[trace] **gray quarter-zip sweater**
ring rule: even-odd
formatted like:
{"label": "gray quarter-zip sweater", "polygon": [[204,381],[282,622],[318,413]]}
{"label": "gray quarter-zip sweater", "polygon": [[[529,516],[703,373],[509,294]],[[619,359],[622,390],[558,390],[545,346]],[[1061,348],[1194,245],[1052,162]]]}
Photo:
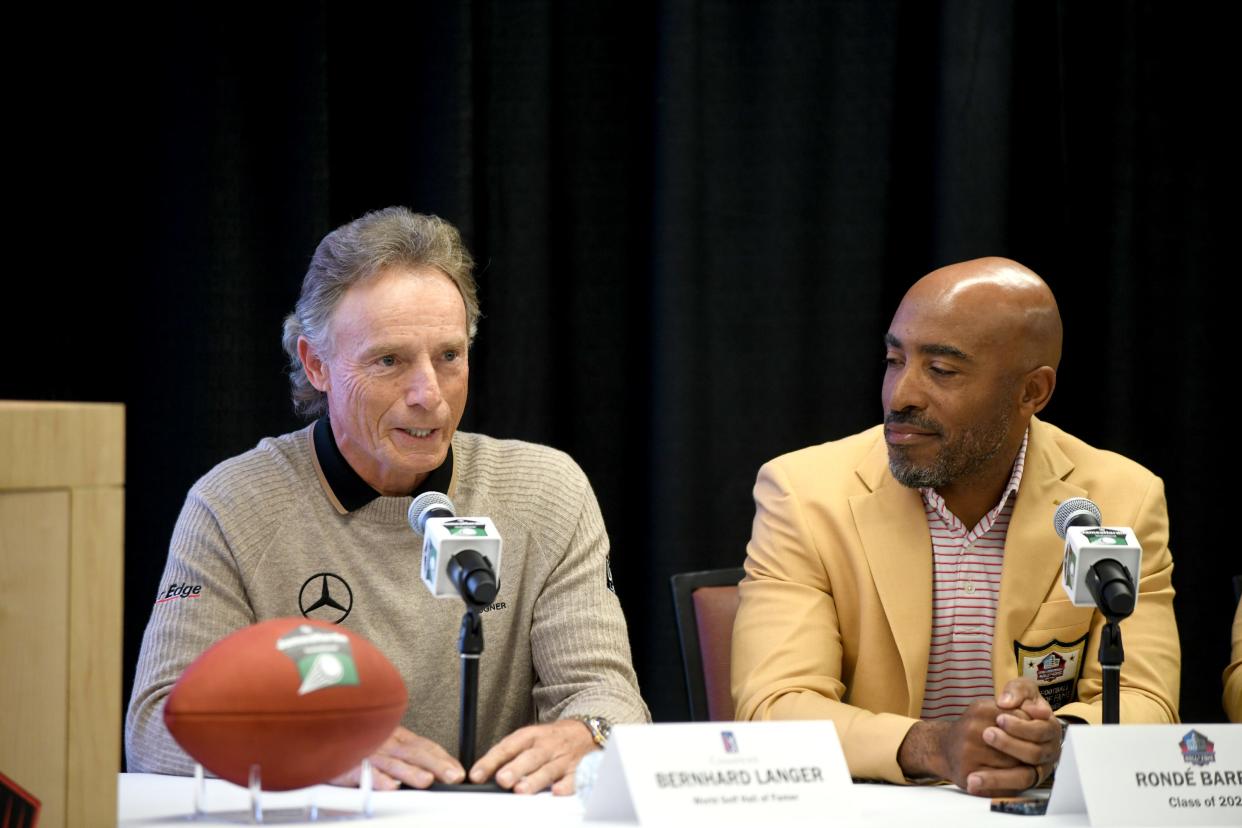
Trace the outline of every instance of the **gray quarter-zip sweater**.
{"label": "gray quarter-zip sweater", "polygon": [[[142,645],[124,733],[129,771],[190,774],[194,764],[170,737],[162,718],[164,700],[184,668],[216,640],[246,625],[272,617],[299,616],[327,592],[332,602],[308,612],[309,617],[338,622],[372,641],[394,664],[409,688],[410,704],[401,724],[457,755],[459,662],[457,640],[464,605],[457,599],[435,599],[420,581],[421,540],[405,522],[411,497],[376,497],[350,512],[343,508],[322,470],[311,427],[261,442],[255,448],[216,467],[192,487],[174,531],[166,568]],[[450,494],[459,515],[490,516],[504,541],[499,595],[483,618],[485,648],[479,670],[478,755],[520,726],[579,715],[599,715],[615,723],[650,720],[633,672],[624,617],[608,576],[608,540],[596,499],[582,470],[564,453],[539,445],[458,432],[453,438]]]}

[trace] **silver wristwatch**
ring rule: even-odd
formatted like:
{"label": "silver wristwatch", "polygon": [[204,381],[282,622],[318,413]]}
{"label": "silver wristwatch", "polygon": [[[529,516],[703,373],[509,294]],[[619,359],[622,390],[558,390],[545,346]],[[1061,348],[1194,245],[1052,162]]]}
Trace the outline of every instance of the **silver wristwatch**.
{"label": "silver wristwatch", "polygon": [[588,729],[595,744],[600,748],[605,748],[611,730],[611,725],[609,721],[603,717],[592,715],[580,715],[571,717],[583,723]]}

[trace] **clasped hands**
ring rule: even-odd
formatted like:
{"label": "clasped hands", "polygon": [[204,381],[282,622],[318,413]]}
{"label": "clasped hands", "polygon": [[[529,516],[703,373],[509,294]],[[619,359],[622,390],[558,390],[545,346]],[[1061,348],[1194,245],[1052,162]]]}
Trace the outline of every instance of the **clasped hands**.
{"label": "clasped hands", "polygon": [[[574,792],[574,772],[581,757],[597,747],[588,728],[578,720],[567,719],[522,727],[503,739],[476,761],[469,773],[468,782],[481,783],[492,779],[503,788],[519,793],[536,793],[551,786],[553,794],[564,795]],[[374,788],[382,790],[395,789],[402,783],[415,788],[426,788],[436,781],[453,784],[467,781],[467,775],[460,762],[434,741],[399,726],[370,758],[374,773]],[[332,781],[335,785],[358,785],[360,770],[356,769]]]}
{"label": "clasped hands", "polygon": [[950,720],[920,721],[911,728],[898,751],[898,762],[908,778],[933,777],[951,781],[969,793],[981,796],[1011,795],[1039,784],[1051,775],[1060,757],[1062,727],[1030,678],[1018,678],[1007,683],[995,701],[975,701],[961,717]]}

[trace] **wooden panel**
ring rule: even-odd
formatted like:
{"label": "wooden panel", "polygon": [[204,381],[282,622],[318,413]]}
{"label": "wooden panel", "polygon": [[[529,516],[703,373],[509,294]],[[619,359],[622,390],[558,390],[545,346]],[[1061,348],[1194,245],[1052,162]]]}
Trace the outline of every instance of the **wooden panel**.
{"label": "wooden panel", "polygon": [[117,810],[117,776],[121,746],[121,675],[123,588],[123,493],[120,487],[74,489],[72,496],[72,523],[69,583],[69,628],[67,800],[66,824],[72,826],[115,825]]}
{"label": "wooden panel", "polygon": [[0,402],[0,666],[0,768],[43,802],[40,827],[115,825],[117,772],[120,764],[121,700],[124,406],[107,404]]}
{"label": "wooden panel", "polygon": [[0,489],[56,488],[89,485],[122,485],[124,476],[124,406],[117,404],[68,403],[47,403],[0,401]]}
{"label": "wooden panel", "polygon": [[70,494],[66,491],[0,493],[0,665],[0,768],[44,803],[39,826],[54,828],[65,825],[67,663],[69,606]]}

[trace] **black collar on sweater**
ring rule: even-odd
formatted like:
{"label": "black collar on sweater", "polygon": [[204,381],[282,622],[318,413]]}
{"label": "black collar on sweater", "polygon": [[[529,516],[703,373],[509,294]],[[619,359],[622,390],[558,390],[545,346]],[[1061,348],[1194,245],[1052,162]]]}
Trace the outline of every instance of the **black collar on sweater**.
{"label": "black collar on sweater", "polygon": [[[315,422],[313,434],[315,453],[327,484],[341,505],[349,512],[356,511],[381,496],[349,464],[337,445],[332,433],[329,417],[326,413]],[[413,497],[425,491],[448,492],[453,470],[453,451],[450,445],[445,461],[428,475],[419,486],[409,493]]]}

